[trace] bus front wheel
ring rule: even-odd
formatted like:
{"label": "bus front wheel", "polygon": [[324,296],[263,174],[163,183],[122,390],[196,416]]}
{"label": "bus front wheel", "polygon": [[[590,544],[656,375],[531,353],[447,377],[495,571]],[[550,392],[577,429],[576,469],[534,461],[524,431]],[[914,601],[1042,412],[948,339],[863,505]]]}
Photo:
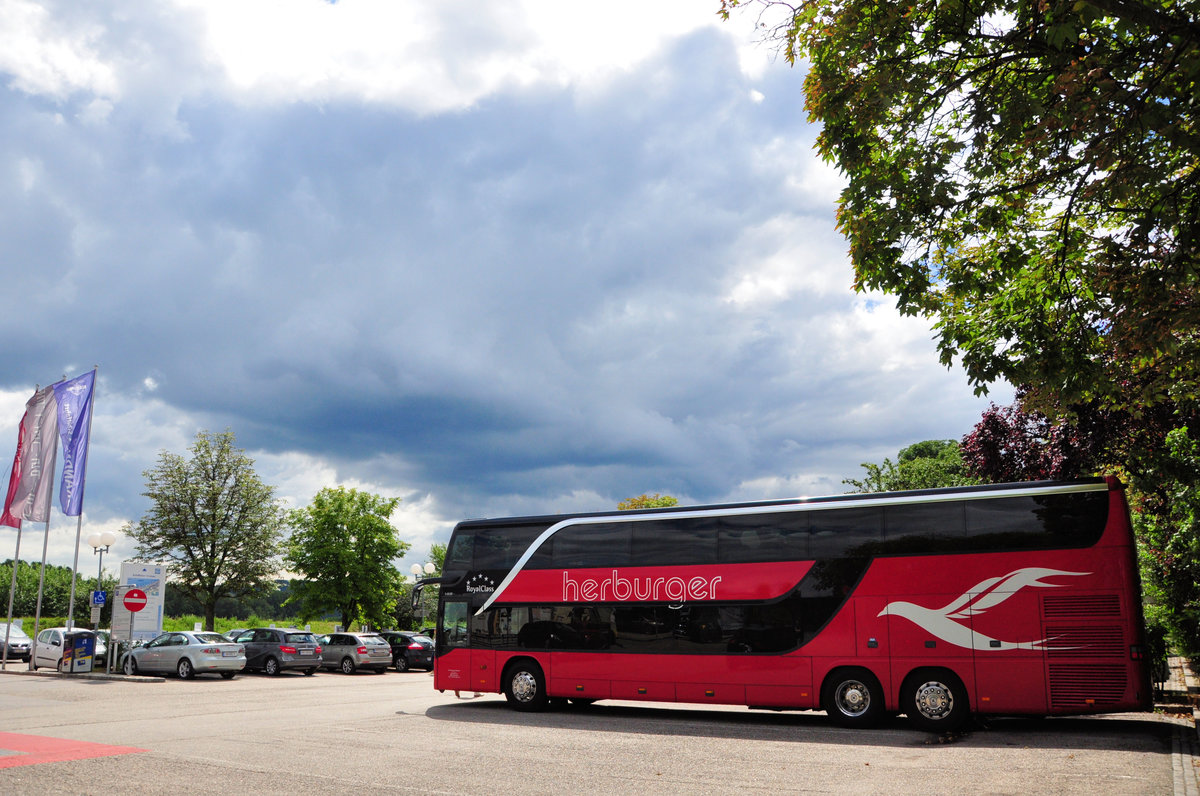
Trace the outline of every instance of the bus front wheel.
{"label": "bus front wheel", "polygon": [[917,669],[906,678],[901,690],[901,708],[914,726],[926,731],[940,733],[954,732],[963,726],[969,715],[968,695],[960,679],[947,669]]}
{"label": "bus front wheel", "polygon": [[544,675],[540,667],[534,661],[520,661],[510,664],[505,670],[503,678],[505,697],[512,708],[522,711],[536,711],[544,709],[548,702]]}
{"label": "bus front wheel", "polygon": [[879,681],[870,671],[860,668],[845,668],[833,671],[826,679],[822,689],[821,705],[833,722],[844,727],[861,728],[875,726],[884,714],[884,696]]}

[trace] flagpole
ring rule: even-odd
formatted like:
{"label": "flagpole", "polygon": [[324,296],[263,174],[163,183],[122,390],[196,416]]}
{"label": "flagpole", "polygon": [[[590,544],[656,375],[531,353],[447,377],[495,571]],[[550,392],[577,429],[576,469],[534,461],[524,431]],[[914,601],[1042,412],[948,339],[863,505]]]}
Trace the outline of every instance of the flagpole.
{"label": "flagpole", "polygon": [[[17,574],[20,562],[19,554],[22,535],[22,519],[9,518],[16,522],[17,539],[8,604],[5,638],[5,646],[3,658],[0,662],[0,668],[6,669],[7,662],[8,648],[13,616],[13,606],[17,580]],[[20,460],[23,447],[25,422],[28,411],[27,405],[26,415],[23,415],[19,429],[17,451],[14,457],[14,462],[10,470],[10,478],[9,489],[4,508],[4,516],[8,518],[11,507],[11,500],[14,496],[12,477],[16,475],[19,483],[19,473],[18,464]],[[31,659],[34,651],[31,647]]]}
{"label": "flagpole", "polygon": [[39,632],[43,593],[45,569],[47,558],[49,530],[50,525],[48,517],[45,523],[45,533],[36,604],[33,640],[29,669],[34,670],[35,666],[37,647],[37,637]]}
{"label": "flagpole", "polygon": [[0,659],[0,669],[6,670],[9,650],[8,644],[13,618],[13,609],[17,578],[17,572],[20,561],[19,555],[22,531],[18,526],[17,533],[16,549],[14,555],[12,579],[8,603],[3,655]]}
{"label": "flagpole", "polygon": [[[80,487],[80,512],[77,516],[77,534],[70,592],[67,624],[68,628],[74,628],[74,616],[73,612],[75,599],[79,552],[81,537],[82,513],[82,505],[86,482],[86,477]],[[85,449],[85,462],[90,449],[90,435],[95,403],[96,381],[98,366],[94,366],[91,392],[89,397],[87,435],[87,445]],[[64,449],[64,462],[67,454]],[[97,582],[97,589],[101,588]]]}
{"label": "flagpole", "polygon": [[78,564],[79,550],[81,538],[81,531],[82,513],[77,518],[77,534],[72,572],[71,586],[69,596],[69,601],[66,625],[68,629],[74,629],[74,614],[73,612],[75,599]]}
{"label": "flagpole", "polygon": [[[48,476],[43,474],[38,478],[49,477],[47,492],[45,499],[45,532],[35,613],[35,622],[29,669],[35,670],[37,648],[37,637],[40,631],[40,621],[44,588],[44,579],[48,553],[48,546],[50,523],[50,507],[53,496],[53,486],[54,456],[58,446],[57,433],[51,435],[51,452],[50,471]],[[39,432],[35,435],[34,440],[38,445],[39,467],[44,468],[46,464],[46,459],[43,452],[45,435],[44,428],[39,427]],[[36,492],[30,496],[36,498]],[[30,512],[36,514],[36,508]],[[55,409],[55,419],[57,416],[57,409]]]}

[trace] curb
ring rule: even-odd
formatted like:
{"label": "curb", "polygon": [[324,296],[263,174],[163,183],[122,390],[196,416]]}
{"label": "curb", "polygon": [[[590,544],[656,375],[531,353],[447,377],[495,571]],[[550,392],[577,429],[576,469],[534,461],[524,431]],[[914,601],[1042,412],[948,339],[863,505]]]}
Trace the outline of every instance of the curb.
{"label": "curb", "polygon": [[1185,658],[1172,656],[1168,661],[1172,689],[1170,693],[1175,701],[1165,704],[1155,704],[1156,710],[1185,719],[1187,723],[1176,724],[1176,730],[1171,742],[1171,753],[1174,796],[1200,796],[1200,704],[1200,679],[1195,676]]}
{"label": "curb", "polygon": [[148,683],[157,683],[166,681],[164,677],[142,676],[127,676],[121,673],[90,672],[70,673],[62,673],[55,671],[35,671],[23,669],[0,669],[0,675],[30,676],[47,678],[116,681]]}

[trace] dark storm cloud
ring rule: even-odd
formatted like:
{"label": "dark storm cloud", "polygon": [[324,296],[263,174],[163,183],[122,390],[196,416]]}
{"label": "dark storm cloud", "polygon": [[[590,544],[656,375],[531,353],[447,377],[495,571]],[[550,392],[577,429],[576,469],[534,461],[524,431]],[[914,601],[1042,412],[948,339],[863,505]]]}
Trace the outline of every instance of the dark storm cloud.
{"label": "dark storm cloud", "polygon": [[[436,495],[448,517],[561,508],[565,497],[588,494],[592,510],[650,489],[702,502],[747,495],[750,483],[839,485],[867,451],[889,453],[918,438],[960,435],[975,408],[958,377],[942,372],[927,341],[897,336],[853,295],[828,189],[798,190],[797,181],[821,182],[803,115],[800,75],[780,69],[753,83],[740,72],[728,38],[702,30],[619,78],[593,88],[512,89],[455,112],[426,115],[346,98],[315,103],[240,104],[208,91],[169,96],[170,118],[142,96],[96,110],[85,93],[52,100],[10,86],[0,94],[0,255],[10,296],[23,310],[0,317],[0,378],[9,388],[46,380],[47,363],[98,363],[111,395],[152,397],[204,428],[233,427],[242,446],[267,453],[300,452],[330,463],[339,475]],[[738,281],[772,256],[791,260],[797,280],[771,301],[733,300]],[[123,466],[127,486],[90,489],[115,514],[141,515],[132,498],[153,455],[144,451]],[[786,241],[755,230],[774,221]]]}

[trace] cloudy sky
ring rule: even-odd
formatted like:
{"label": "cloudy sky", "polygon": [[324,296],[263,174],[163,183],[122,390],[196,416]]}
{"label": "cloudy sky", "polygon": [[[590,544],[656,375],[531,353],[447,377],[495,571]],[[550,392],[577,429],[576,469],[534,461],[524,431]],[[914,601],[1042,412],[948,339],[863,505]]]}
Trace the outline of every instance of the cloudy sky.
{"label": "cloudy sky", "polygon": [[[145,513],[144,474],[163,449],[184,455],[197,431],[231,429],[288,506],[301,507],[322,487],[342,484],[404,499],[394,519],[416,562],[462,518],[611,508],[633,494],[663,492],[689,503],[839,493],[843,478],[917,440],[962,436],[986,407],[958,372],[939,366],[928,322],[899,316],[887,296],[854,293],[844,242],[833,227],[840,175],[816,156],[801,94],[803,73],[758,44],[750,15],[721,23],[717,1],[665,0],[636,7],[550,0],[408,2],[404,0],[0,0],[0,270],[7,300],[0,322],[0,455],[6,476],[24,407],[35,386],[100,367],[82,534],[115,530]],[[55,510],[50,523],[50,561],[70,564],[76,523]],[[42,527],[27,523],[20,558],[40,559]],[[0,559],[11,557],[17,533],[0,527]],[[111,561],[133,553],[122,538]]]}

